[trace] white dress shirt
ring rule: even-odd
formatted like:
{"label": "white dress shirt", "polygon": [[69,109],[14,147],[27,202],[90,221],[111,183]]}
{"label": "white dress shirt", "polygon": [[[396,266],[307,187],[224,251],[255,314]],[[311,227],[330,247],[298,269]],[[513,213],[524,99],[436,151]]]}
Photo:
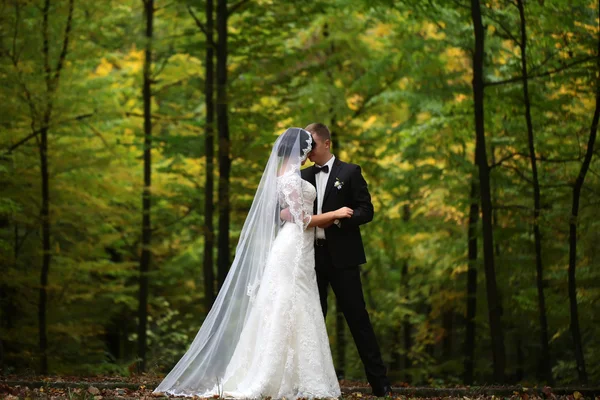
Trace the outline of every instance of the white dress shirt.
{"label": "white dress shirt", "polygon": [[[329,172],[322,172],[316,173],[315,178],[316,183],[317,199],[317,215],[322,213],[322,209],[323,199],[325,192],[328,179],[332,169],[333,164],[335,160],[334,154],[323,166],[329,166]],[[316,227],[316,239],[325,239],[325,232],[323,228]]]}

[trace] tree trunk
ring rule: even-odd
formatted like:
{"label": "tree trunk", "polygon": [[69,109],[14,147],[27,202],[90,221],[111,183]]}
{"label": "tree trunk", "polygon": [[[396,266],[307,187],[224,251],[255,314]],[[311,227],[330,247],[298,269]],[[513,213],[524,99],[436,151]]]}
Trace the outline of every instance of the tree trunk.
{"label": "tree trunk", "polygon": [[[1,311],[0,329],[4,330],[5,332],[13,329],[13,317],[19,314],[18,313],[14,300],[15,296],[15,290],[3,285],[0,288],[0,304],[2,308]],[[15,220],[14,224],[13,235],[14,240],[13,249],[13,263],[12,268],[16,270],[17,269],[20,247],[20,242],[19,225]],[[5,371],[5,354],[10,353],[10,342],[5,343],[0,337],[0,370]],[[2,265],[0,269],[0,273],[8,275],[10,266],[6,265]]]}
{"label": "tree trunk", "polygon": [[219,139],[219,185],[218,194],[219,216],[218,251],[217,259],[219,288],[222,286],[230,266],[229,235],[230,216],[229,185],[231,160],[230,159],[230,144],[228,120],[227,77],[227,19],[228,15],[227,0],[217,0],[217,15],[216,19],[218,39],[217,48],[217,65],[216,69],[217,79],[217,103],[216,108]]}
{"label": "tree trunk", "polygon": [[478,255],[477,236],[477,227],[479,216],[479,201],[478,197],[479,191],[476,177],[472,177],[470,199],[471,201],[468,224],[468,259],[467,292],[466,331],[464,351],[464,376],[463,380],[465,385],[473,385],[474,355],[476,332],[475,318],[476,313],[477,275],[477,259]]}
{"label": "tree trunk", "polygon": [[484,51],[484,31],[479,0],[471,0],[472,21],[474,26],[475,48],[473,59],[473,84],[476,137],[476,160],[479,171],[479,183],[481,198],[484,260],[490,329],[492,343],[494,379],[496,383],[504,383],[505,358],[504,337],[501,316],[502,312],[497,289],[494,259],[494,252],[490,179],[490,169],[487,162],[484,123],[484,86],[483,73]]}
{"label": "tree trunk", "polygon": [[[586,153],[577,178],[573,187],[572,210],[569,225],[569,256],[568,279],[568,286],[570,309],[570,330],[572,335],[576,362],[579,379],[581,383],[587,384],[588,379],[585,364],[582,341],[579,323],[576,284],[577,241],[577,227],[580,197],[586,175],[589,169],[594,150],[600,114],[600,30],[598,36],[597,63],[595,95],[595,108],[588,140]],[[600,16],[600,3],[599,5],[599,18]]]}
{"label": "tree trunk", "polygon": [[451,309],[444,311],[442,318],[442,324],[444,332],[442,343],[442,359],[445,361],[449,361],[452,359],[453,349],[453,337],[454,313],[455,312]]}
{"label": "tree trunk", "polygon": [[148,273],[150,269],[151,259],[151,163],[152,137],[151,104],[152,97],[151,90],[152,43],[154,8],[154,0],[143,0],[146,25],[146,35],[145,54],[143,72],[144,141],[144,150],[143,154],[144,164],[144,184],[142,205],[143,209],[142,228],[142,249],[140,261],[138,323],[138,349],[139,371],[143,372],[146,368],[147,325],[148,313],[147,309],[149,290]]}
{"label": "tree trunk", "polygon": [[51,259],[51,233],[49,187],[48,154],[48,136],[52,113],[53,102],[67,54],[70,34],[72,26],[72,19],[74,7],[74,0],[69,0],[69,10],[61,48],[55,69],[52,69],[50,61],[50,43],[49,24],[50,0],[45,0],[43,8],[43,19],[42,23],[44,76],[46,85],[45,102],[45,108],[42,119],[40,133],[39,144],[42,197],[41,213],[42,231],[42,246],[43,250],[38,307],[38,319],[40,362],[40,373],[44,375],[48,374],[48,362],[47,309],[48,295],[47,290]]}
{"label": "tree trunk", "polygon": [[524,376],[525,356],[523,350],[523,341],[520,332],[517,332],[517,339],[515,342],[516,347],[517,363],[515,375],[515,382],[523,382]]}
{"label": "tree trunk", "polygon": [[39,348],[41,357],[40,364],[40,372],[43,376],[48,374],[48,358],[47,351],[48,347],[47,330],[47,290],[49,271],[51,260],[50,235],[49,194],[49,185],[48,162],[47,154],[48,154],[48,118],[45,118],[44,125],[41,131],[39,148],[41,169],[42,197],[41,217],[42,227],[43,254],[40,281],[38,315],[39,337]]}
{"label": "tree trunk", "polygon": [[214,237],[213,215],[214,205],[213,193],[214,187],[214,73],[214,49],[213,45],[214,41],[213,36],[214,29],[213,12],[213,0],[206,0],[206,47],[205,62],[206,66],[205,81],[205,103],[206,111],[205,144],[206,167],[205,174],[205,194],[204,217],[204,244],[203,271],[205,294],[205,306],[208,311],[211,307],[215,298],[213,259]]}
{"label": "tree trunk", "polygon": [[[497,185],[492,181],[492,177],[490,175],[490,185],[494,187],[491,191],[491,197],[492,205],[499,198],[498,194]],[[494,232],[498,225],[498,211],[496,208],[492,208],[492,232]],[[490,149],[491,161],[492,165],[496,165],[495,150],[496,148],[494,144],[492,135],[490,135],[490,142],[491,140]],[[500,259],[501,253],[500,241],[495,239],[494,244],[494,254],[495,260]]]}
{"label": "tree trunk", "polygon": [[[392,353],[392,362],[390,368],[393,372],[402,378],[404,382],[410,382],[410,376],[407,370],[411,367],[411,360],[410,355],[412,344],[412,325],[409,316],[405,315],[399,325],[394,332],[394,345]],[[407,256],[401,263],[401,281],[400,280],[401,289],[404,294],[403,299],[408,305],[409,295],[409,278],[408,274],[409,264],[409,260]],[[407,224],[410,219],[410,205],[406,203],[403,207],[403,213],[402,218],[403,222]],[[394,257],[391,261],[391,265],[400,264],[400,262]],[[393,242],[384,242],[385,246],[394,246]],[[402,371],[401,375],[397,373]]]}
{"label": "tree trunk", "polygon": [[[402,341],[404,356],[404,381],[409,383],[411,376],[405,371],[411,368],[412,364],[411,358],[410,356],[412,348],[412,326],[409,315],[405,315],[402,322],[403,339]],[[409,260],[405,258],[402,269],[402,284],[405,295],[405,299],[409,301],[409,277],[408,273],[409,265]],[[408,225],[411,217],[411,210],[409,204],[405,204],[403,208],[403,222]]]}
{"label": "tree trunk", "polygon": [[393,346],[391,350],[391,360],[390,367],[388,373],[389,376],[396,376],[396,372],[402,371],[402,356],[400,352],[401,341],[402,337],[402,324],[393,330],[392,334]]}
{"label": "tree trunk", "polygon": [[42,227],[42,266],[41,270],[38,309],[39,348],[40,354],[40,373],[44,375],[48,374],[48,361],[47,348],[48,344],[47,335],[47,290],[49,271],[51,261],[50,244],[49,196],[48,151],[48,128],[51,115],[51,75],[49,41],[49,36],[48,27],[49,23],[50,1],[45,0],[43,10],[43,46],[44,64],[46,88],[46,99],[45,110],[40,131],[39,149],[40,161],[42,203],[40,212]]}
{"label": "tree trunk", "polygon": [[[410,321],[408,316],[405,316],[402,323],[403,339],[402,343],[404,351],[404,378],[405,382],[410,382],[411,377],[407,371],[409,369],[412,367],[411,353],[412,345],[412,325]],[[405,265],[406,271],[408,268],[408,264],[406,261]]]}
{"label": "tree trunk", "polygon": [[533,221],[536,263],[536,278],[538,298],[538,305],[540,324],[540,335],[541,355],[540,364],[542,368],[543,376],[547,383],[553,385],[552,368],[548,337],[548,328],[544,289],[543,271],[542,250],[542,239],[539,224],[539,220],[541,205],[541,197],[536,158],[535,147],[528,82],[527,53],[527,42],[526,21],[523,0],[517,0],[517,5],[519,10],[521,33],[521,41],[520,45],[521,53],[521,64],[523,83],[523,92],[525,107],[525,117],[527,125],[529,154],[530,155],[534,194],[534,217]]}
{"label": "tree trunk", "polygon": [[[334,108],[334,100],[333,95],[329,100],[330,107],[329,112],[331,116],[331,122],[329,127],[330,131],[331,141],[336,148],[335,148],[338,153],[341,148],[339,141],[338,135],[336,118]],[[334,75],[332,71],[333,67],[329,66],[326,70],[326,74],[332,87],[335,87],[335,80]],[[323,27],[323,36],[326,41],[330,36],[329,26],[326,22]],[[327,48],[326,53],[328,58],[333,57],[335,50],[333,43]]]}

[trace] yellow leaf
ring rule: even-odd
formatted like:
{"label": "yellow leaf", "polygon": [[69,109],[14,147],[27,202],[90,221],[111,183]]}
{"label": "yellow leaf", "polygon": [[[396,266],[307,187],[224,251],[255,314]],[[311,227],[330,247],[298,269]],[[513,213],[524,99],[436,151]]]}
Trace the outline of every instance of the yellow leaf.
{"label": "yellow leaf", "polygon": [[573,397],[577,400],[578,400],[583,397],[581,393],[577,391],[576,390],[573,394]]}
{"label": "yellow leaf", "polygon": [[378,118],[374,115],[372,115],[368,120],[363,123],[364,130],[370,128],[377,119]]}
{"label": "yellow leaf", "polygon": [[373,32],[376,36],[381,37],[387,36],[392,32],[392,28],[390,24],[380,23],[373,29]]}
{"label": "yellow leaf", "polygon": [[355,94],[346,99],[346,100],[348,108],[354,111],[358,110],[363,101],[363,97],[358,94]]}
{"label": "yellow leaf", "polygon": [[105,76],[109,74],[112,70],[113,69],[113,65],[104,58],[102,58],[100,63],[96,69],[96,75],[101,76]]}
{"label": "yellow leaf", "polygon": [[427,112],[422,112],[418,114],[417,115],[417,121],[420,123],[422,123],[430,119],[431,118],[431,114]]}
{"label": "yellow leaf", "polygon": [[455,96],[455,100],[458,104],[459,103],[467,99],[468,97],[464,94],[460,93],[456,95]]}

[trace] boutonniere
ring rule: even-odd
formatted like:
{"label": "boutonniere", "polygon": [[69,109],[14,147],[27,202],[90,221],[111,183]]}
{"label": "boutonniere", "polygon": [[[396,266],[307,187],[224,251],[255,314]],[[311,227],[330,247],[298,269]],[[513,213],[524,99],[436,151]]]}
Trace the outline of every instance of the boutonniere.
{"label": "boutonniere", "polygon": [[336,177],[336,180],[334,184],[334,187],[339,190],[343,187],[344,183],[345,182],[338,180],[340,179]]}

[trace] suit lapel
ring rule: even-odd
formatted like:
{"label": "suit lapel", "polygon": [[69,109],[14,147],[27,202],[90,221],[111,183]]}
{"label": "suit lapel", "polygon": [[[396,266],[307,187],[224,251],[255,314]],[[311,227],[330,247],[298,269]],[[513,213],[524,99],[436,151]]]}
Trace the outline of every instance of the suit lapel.
{"label": "suit lapel", "polygon": [[[310,182],[315,188],[317,187],[316,182],[315,172],[316,170],[314,166],[314,165],[307,169],[307,175],[306,173],[307,181]],[[313,215],[317,215],[317,201],[313,201]]]}
{"label": "suit lapel", "polygon": [[[325,191],[323,198],[323,204],[325,204],[325,202],[332,189],[337,176],[338,176],[338,173],[341,168],[342,162],[336,157],[329,175]],[[314,177],[314,172],[313,174],[313,179]]]}
{"label": "suit lapel", "polygon": [[308,168],[307,169],[307,175],[306,173],[307,181],[310,182],[316,189],[316,182],[315,173],[316,169],[315,169],[314,165]]}

